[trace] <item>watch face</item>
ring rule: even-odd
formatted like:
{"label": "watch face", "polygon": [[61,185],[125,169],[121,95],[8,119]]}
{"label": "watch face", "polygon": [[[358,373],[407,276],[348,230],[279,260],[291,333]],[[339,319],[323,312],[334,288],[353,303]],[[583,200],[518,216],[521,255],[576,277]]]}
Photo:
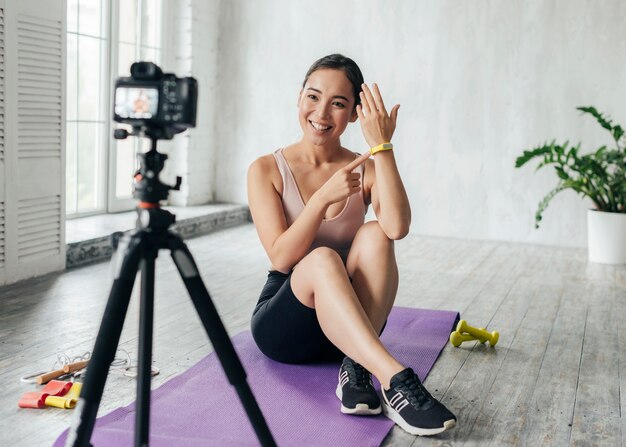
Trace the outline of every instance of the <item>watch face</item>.
{"label": "watch face", "polygon": [[384,143],[382,146],[383,149],[392,149],[393,147],[394,146],[390,143]]}

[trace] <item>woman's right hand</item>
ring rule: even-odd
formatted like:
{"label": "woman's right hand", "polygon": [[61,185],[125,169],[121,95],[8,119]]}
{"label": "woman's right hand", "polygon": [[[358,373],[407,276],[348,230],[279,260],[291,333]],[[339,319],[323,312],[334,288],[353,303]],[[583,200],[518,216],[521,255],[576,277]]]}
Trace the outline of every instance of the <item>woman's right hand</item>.
{"label": "woman's right hand", "polygon": [[331,176],[316,193],[320,199],[327,206],[345,199],[361,190],[361,174],[351,172],[358,166],[366,161],[371,156],[368,151],[361,155]]}

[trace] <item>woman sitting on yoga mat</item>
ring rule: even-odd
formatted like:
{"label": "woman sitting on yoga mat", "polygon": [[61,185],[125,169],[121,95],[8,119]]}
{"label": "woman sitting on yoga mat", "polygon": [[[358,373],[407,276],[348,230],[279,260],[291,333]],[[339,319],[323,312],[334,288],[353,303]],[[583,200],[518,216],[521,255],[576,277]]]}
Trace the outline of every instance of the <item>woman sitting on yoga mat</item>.
{"label": "woman sitting on yoga mat", "polygon": [[[399,104],[387,112],[377,85],[366,86],[359,68],[353,60],[336,53],[317,60],[307,72],[297,102],[299,122],[303,133],[299,141],[255,160],[248,171],[248,196],[251,213],[261,242],[271,260],[271,268],[252,317],[252,334],[260,350],[271,359],[290,364],[342,359],[336,393],[341,401],[341,412],[349,414],[372,415],[381,413],[381,399],[371,383],[371,373],[382,383],[382,411],[410,434],[434,435],[454,426],[456,417],[428,393],[413,370],[399,363],[378,339],[393,305],[398,287],[398,274],[393,242],[407,235],[411,218],[410,207],[390,142],[395,129]],[[370,150],[361,156],[341,146],[340,137],[349,124],[358,119]],[[364,223],[366,208],[371,203],[378,220]]]}

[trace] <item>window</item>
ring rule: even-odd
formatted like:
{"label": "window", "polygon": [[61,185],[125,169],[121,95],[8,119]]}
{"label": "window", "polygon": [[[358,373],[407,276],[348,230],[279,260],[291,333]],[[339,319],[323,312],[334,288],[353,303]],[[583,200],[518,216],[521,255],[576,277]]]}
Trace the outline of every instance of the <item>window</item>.
{"label": "window", "polygon": [[105,134],[108,128],[105,118],[107,109],[106,99],[108,82],[105,76],[107,69],[108,26],[104,19],[108,0],[68,0],[67,38],[66,129],[66,213],[70,215],[105,211],[105,183],[106,171]]}
{"label": "window", "polygon": [[161,34],[162,0],[67,0],[67,84],[66,131],[66,215],[70,217],[131,209],[134,205],[131,195],[132,176],[136,168],[136,154],[143,142],[136,138],[119,141],[112,139],[111,107],[112,87],[115,77],[130,75],[130,63],[139,60],[161,63]]}

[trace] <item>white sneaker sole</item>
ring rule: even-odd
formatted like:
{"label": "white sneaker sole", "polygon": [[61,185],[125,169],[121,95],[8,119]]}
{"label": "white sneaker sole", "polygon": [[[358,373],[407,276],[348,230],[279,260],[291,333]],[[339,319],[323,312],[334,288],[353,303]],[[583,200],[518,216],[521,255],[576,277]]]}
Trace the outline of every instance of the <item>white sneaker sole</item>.
{"label": "white sneaker sole", "polygon": [[387,403],[386,398],[383,393],[382,410],[385,415],[405,431],[413,435],[424,436],[430,436],[438,434],[452,428],[456,425],[456,421],[452,419],[444,422],[442,427],[427,429],[413,426],[409,424],[400,416],[398,412]]}
{"label": "white sneaker sole", "polygon": [[[376,408],[372,409],[366,404],[357,404],[354,409],[345,407],[342,403],[341,408],[341,412],[345,414],[356,415],[377,415],[381,413],[382,409],[380,405]],[[338,384],[336,391],[336,395],[341,402],[342,399],[342,387]]]}

